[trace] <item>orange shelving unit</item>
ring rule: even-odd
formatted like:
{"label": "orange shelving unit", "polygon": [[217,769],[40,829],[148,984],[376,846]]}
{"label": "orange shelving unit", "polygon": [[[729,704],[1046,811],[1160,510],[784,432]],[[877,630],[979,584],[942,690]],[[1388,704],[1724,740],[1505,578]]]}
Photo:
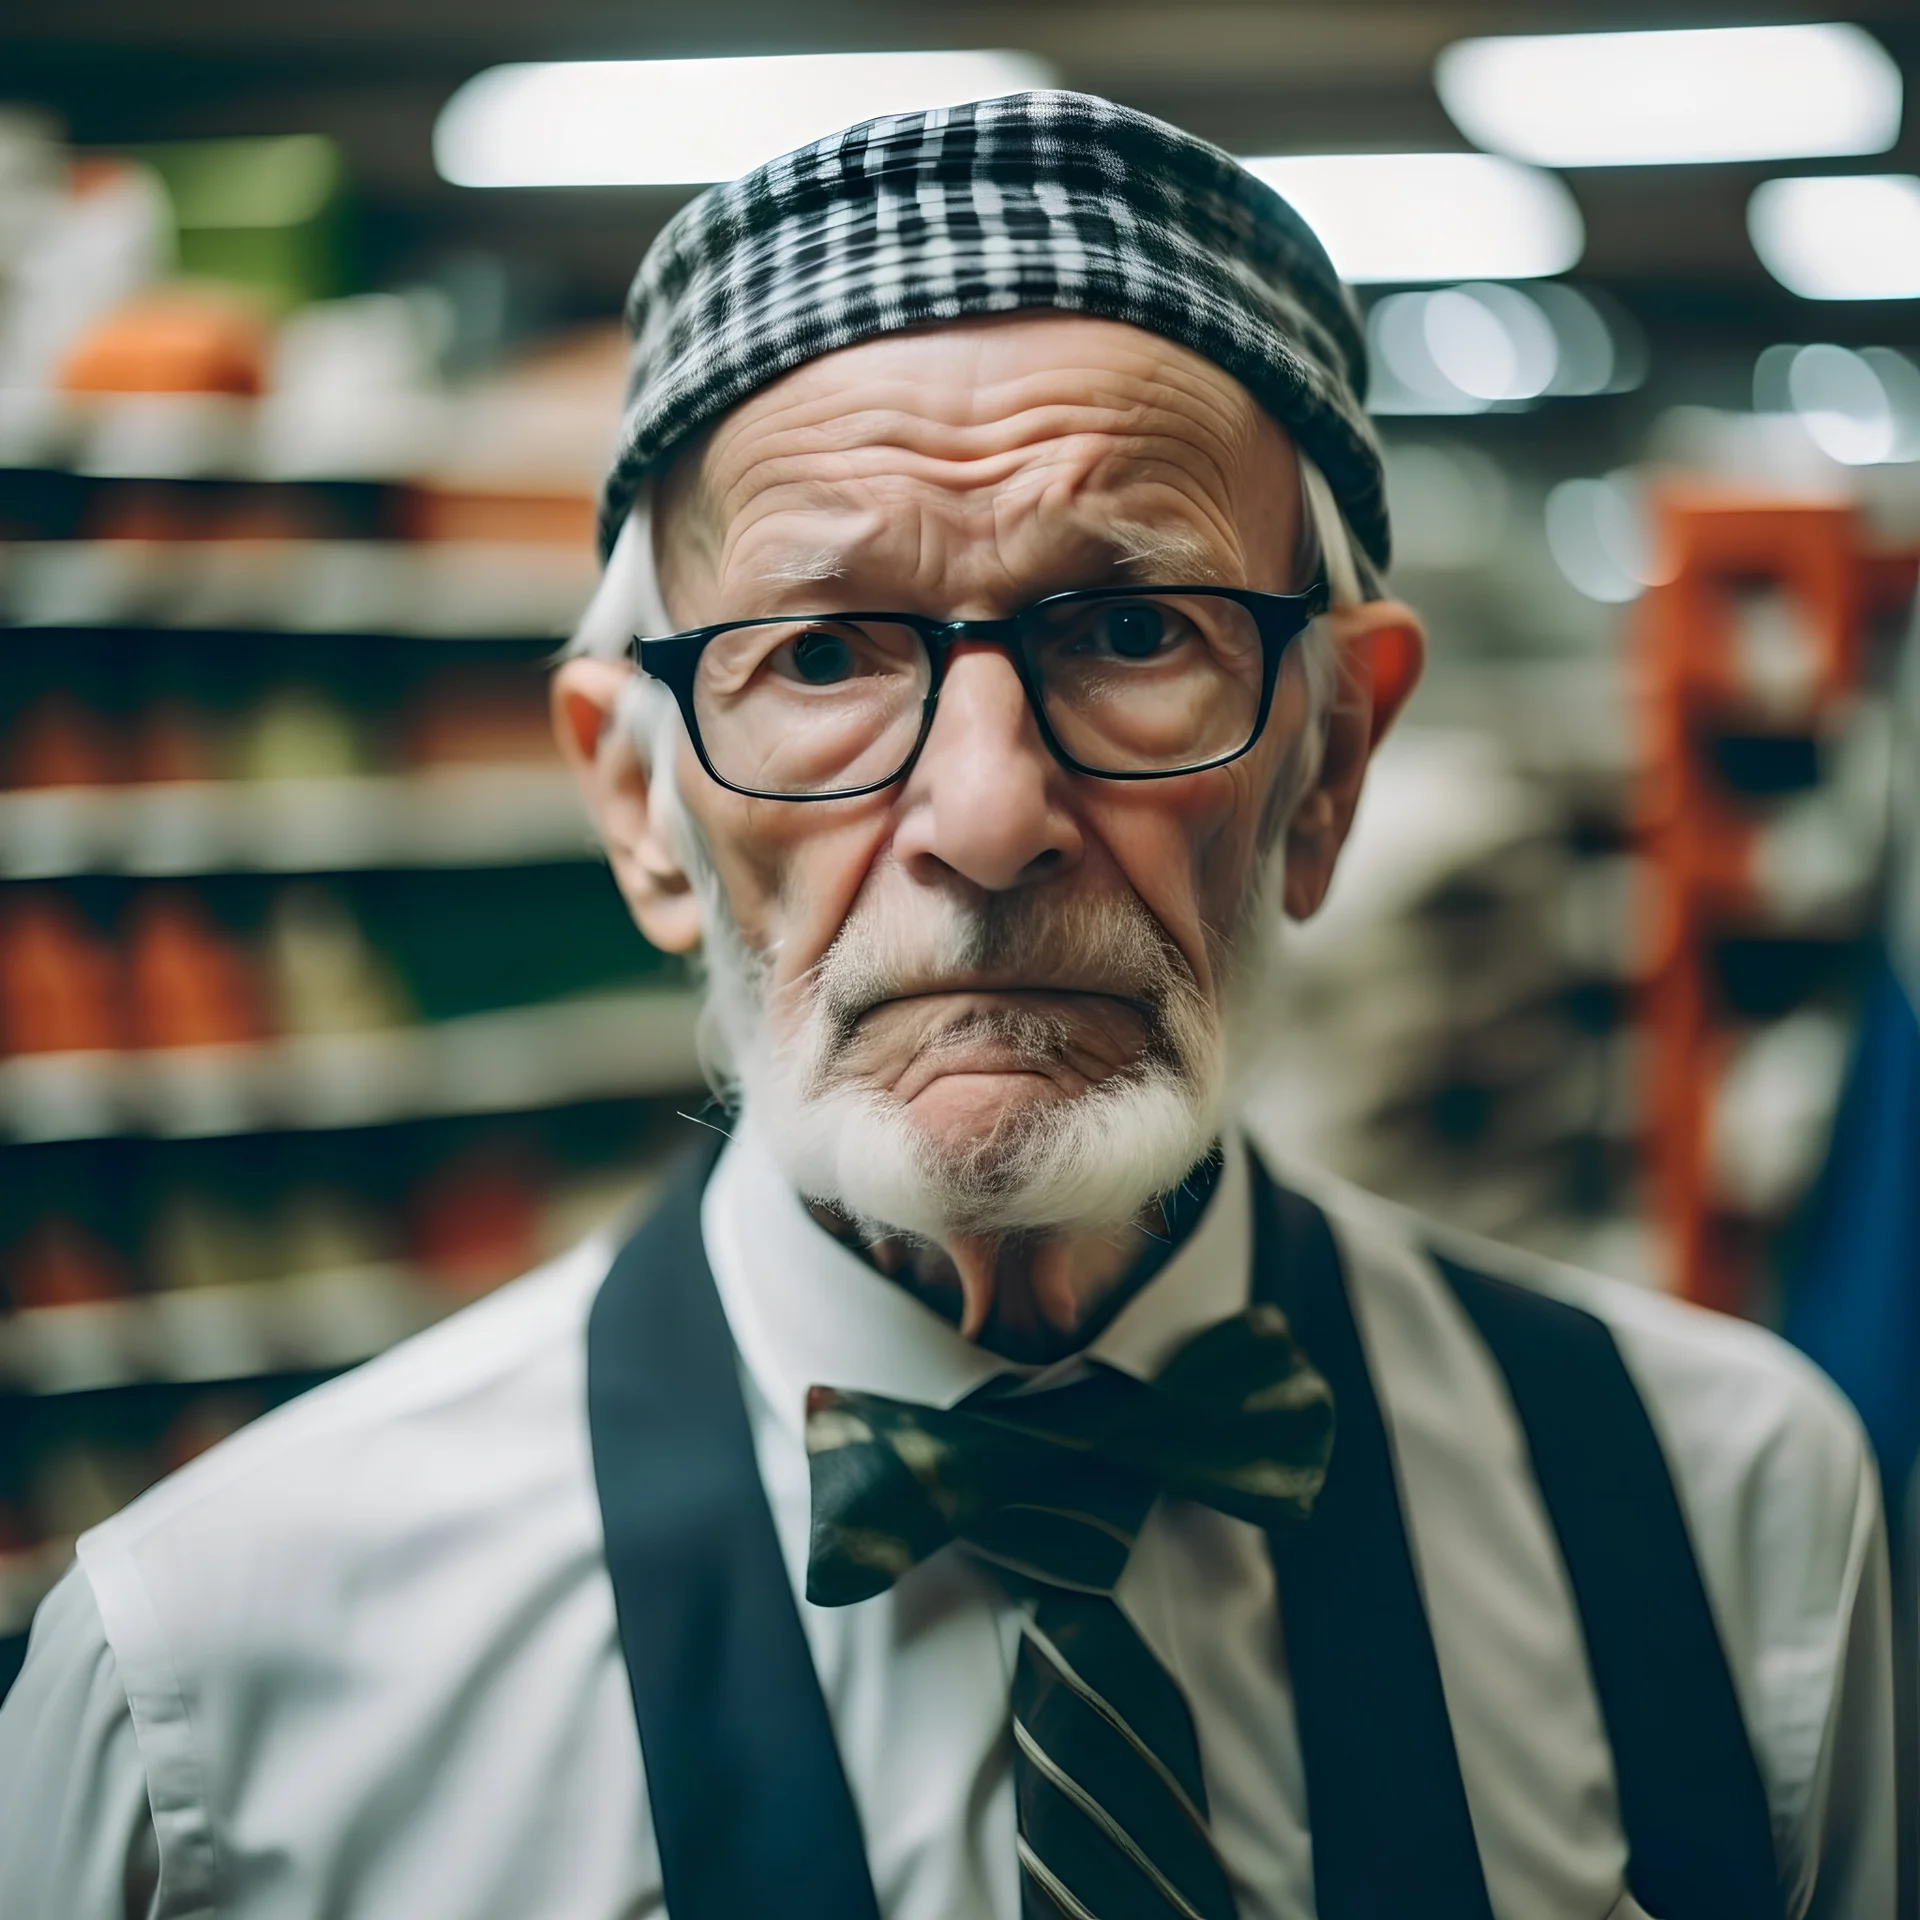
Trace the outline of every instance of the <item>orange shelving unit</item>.
{"label": "orange shelving unit", "polygon": [[[1726,779],[1714,747],[1728,738],[1807,744],[1810,757],[1839,723],[1860,689],[1873,624],[1912,595],[1917,555],[1875,548],[1860,517],[1844,504],[1783,502],[1670,485],[1655,495],[1653,509],[1663,577],[1638,603],[1632,638],[1643,739],[1643,769],[1636,826],[1648,873],[1642,908],[1651,921],[1653,961],[1640,1008],[1646,1055],[1646,1145],[1653,1207],[1670,1245],[1674,1282],[1686,1297],[1723,1310],[1752,1313],[1761,1303],[1765,1246],[1772,1224],[1726,1203],[1712,1176],[1714,1104],[1750,1017],[1729,1004],[1715,959],[1724,942],[1805,942],[1808,933],[1771,897],[1762,856],[1770,808]],[[1833,942],[1864,929],[1827,926],[1816,937]]]}

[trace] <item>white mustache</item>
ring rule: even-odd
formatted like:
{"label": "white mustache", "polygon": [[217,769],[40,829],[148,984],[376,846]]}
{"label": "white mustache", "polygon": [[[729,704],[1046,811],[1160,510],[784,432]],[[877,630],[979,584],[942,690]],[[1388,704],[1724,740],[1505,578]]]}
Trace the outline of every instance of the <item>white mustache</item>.
{"label": "white mustache", "polygon": [[1191,969],[1144,906],[1132,895],[1053,896],[1043,891],[988,895],[976,908],[943,894],[903,902],[891,890],[863,895],[806,981],[825,1032],[825,1059],[840,1051],[863,1016],[885,1002],[934,993],[1021,990],[1105,995],[1129,1003],[1145,1017],[1157,1040],[1173,1003],[1201,995]]}

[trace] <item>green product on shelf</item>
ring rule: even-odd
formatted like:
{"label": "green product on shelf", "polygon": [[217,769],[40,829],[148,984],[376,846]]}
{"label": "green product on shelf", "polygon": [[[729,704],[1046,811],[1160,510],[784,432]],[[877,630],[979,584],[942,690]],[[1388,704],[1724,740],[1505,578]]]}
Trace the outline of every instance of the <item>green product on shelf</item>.
{"label": "green product on shelf", "polygon": [[653,949],[638,936],[616,892],[593,865],[512,868],[484,874],[391,872],[359,875],[354,886],[355,904],[372,940],[391,958],[424,1017],[432,1021],[619,987],[681,984],[685,976],[681,963]]}
{"label": "green product on shelf", "polygon": [[344,160],[336,143],[323,135],[303,135],[161,143],[138,148],[136,155],[158,171],[173,201],[178,230],[180,266],[185,273],[240,284],[260,292],[282,310],[351,290],[350,235]]}
{"label": "green product on shelf", "polygon": [[391,964],[370,945],[350,907],[336,890],[314,883],[287,886],[277,893],[269,910],[266,932],[267,963],[280,1027],[292,1033],[349,1033],[409,1025],[415,1016]]}

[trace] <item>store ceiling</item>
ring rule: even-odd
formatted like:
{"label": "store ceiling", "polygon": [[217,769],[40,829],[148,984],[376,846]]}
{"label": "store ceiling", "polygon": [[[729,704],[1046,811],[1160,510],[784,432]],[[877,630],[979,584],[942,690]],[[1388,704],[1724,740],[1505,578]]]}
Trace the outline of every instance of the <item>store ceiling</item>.
{"label": "store ceiling", "polygon": [[[345,147],[364,208],[371,274],[407,273],[449,247],[493,248],[544,279],[565,312],[610,311],[641,249],[684,190],[479,191],[450,188],[433,174],[428,137],[437,108],[464,78],[498,60],[927,46],[1020,46],[1049,57],[1067,85],[1098,91],[1175,120],[1238,151],[1413,150],[1463,145],[1435,98],[1429,76],[1436,51],[1466,33],[1800,20],[1822,9],[1757,1],[1694,0],[1682,19],[1669,4],[1570,5],[1343,0],[1336,6],[1217,0],[1192,5],[926,0],[914,7],[850,0],[707,0],[700,8],[584,0],[327,0],[315,7],[261,6],[255,0],[13,0],[0,17],[0,88],[55,109],[81,144],[225,133],[324,131]],[[1774,287],[1753,257],[1743,222],[1751,186],[1775,167],[1717,166],[1580,172],[1569,177],[1589,227],[1583,273],[1623,295],[1656,327],[1770,335],[1814,330],[1805,307]],[[1845,170],[1920,169],[1920,17],[1910,0],[1852,0],[1845,15],[1871,27],[1904,69],[1910,102],[1900,146],[1886,156],[1834,164]],[[1821,309],[1818,328],[1828,336],[1911,340],[1920,326],[1909,308]]]}

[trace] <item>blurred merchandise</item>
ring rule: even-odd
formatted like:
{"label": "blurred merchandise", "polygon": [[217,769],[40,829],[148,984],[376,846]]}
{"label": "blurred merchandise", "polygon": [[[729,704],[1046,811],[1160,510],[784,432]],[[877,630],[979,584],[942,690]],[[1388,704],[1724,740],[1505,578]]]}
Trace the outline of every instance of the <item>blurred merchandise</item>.
{"label": "blurred merchandise", "polygon": [[236,765],[238,777],[258,780],[350,777],[366,769],[367,756],[353,720],[337,702],[316,688],[292,685],[271,690],[250,716]]}
{"label": "blurred merchandise", "polygon": [[16,718],[4,743],[4,761],[0,761],[0,786],[20,789],[101,786],[118,778],[120,761],[113,736],[101,717],[69,690],[55,687],[24,707]]}
{"label": "blurred merchandise", "polygon": [[1765,497],[1696,483],[1664,485],[1652,498],[1654,541],[1664,563],[1634,617],[1645,746],[1638,828],[1648,857],[1645,913],[1658,931],[1658,960],[1643,1001],[1649,1111],[1646,1147],[1656,1206],[1670,1242],[1674,1283],[1691,1297],[1735,1311],[1767,1312],[1776,1282],[1770,1242],[1806,1198],[1825,1153],[1853,1031],[1861,944],[1873,920],[1885,850],[1891,752],[1884,700],[1886,623],[1903,630],[1920,554],[1887,546],[1846,502]]}
{"label": "blurred merchandise", "polygon": [[137,717],[129,770],[131,779],[143,785],[209,781],[219,775],[229,754],[223,731],[210,714],[179,697],[166,697],[148,704]]}
{"label": "blurred merchandise", "polygon": [[119,1044],[122,1031],[112,952],[66,896],[38,890],[0,895],[0,1052],[30,1054],[111,1049]]}
{"label": "blurred merchandise", "polygon": [[274,348],[270,390],[258,420],[258,459],[263,472],[279,477],[401,475],[417,472],[437,454],[446,431],[448,410],[439,375],[439,357],[451,339],[455,320],[444,299],[425,289],[408,294],[375,294],[318,303],[293,313],[280,328]]}
{"label": "blurred merchandise", "polygon": [[339,895],[318,884],[284,887],[274,898],[267,927],[267,956],[280,1029],[290,1033],[348,1033],[405,1025],[414,1018],[404,991],[387,961],[371,947],[348,906]]}
{"label": "blurred merchandise", "polygon": [[63,1215],[53,1214],[40,1218],[12,1250],[7,1262],[7,1294],[15,1309],[51,1309],[122,1298],[128,1290],[126,1269],[118,1255],[85,1224]]}
{"label": "blurred merchandise", "polygon": [[232,1288],[270,1275],[264,1233],[229,1199],[200,1190],[183,1189],[170,1194],[162,1204],[151,1229],[147,1268],[156,1287],[163,1289]]}
{"label": "blurred merchandise", "polygon": [[338,291],[346,275],[345,168],[337,145],[322,135],[299,133],[274,137],[185,141],[146,145],[137,154],[164,182],[178,230],[179,264],[184,272],[254,289],[278,308],[295,307]]}
{"label": "blurred merchandise", "polygon": [[260,1038],[267,1029],[253,964],[235,939],[209,919],[195,894],[178,888],[144,889],[136,898],[128,929],[127,958],[132,1034],[139,1047],[164,1048],[241,1045]]}
{"label": "blurred merchandise", "polygon": [[420,766],[459,764],[551,764],[555,754],[543,675],[528,667],[506,666],[484,674],[473,670],[440,673],[423,682],[406,716],[405,755],[409,763]]}
{"label": "blurred merchandise", "polygon": [[[1633,870],[1622,850],[1629,760],[1625,724],[1567,669],[1527,702],[1508,684],[1504,734],[1461,727],[1405,726],[1387,739],[1371,770],[1352,837],[1322,913],[1286,933],[1269,1060],[1253,1082],[1253,1124],[1273,1145],[1464,1228],[1647,1278],[1654,1263],[1636,1228],[1630,1146],[1635,1122],[1625,1054],[1624,997],[1641,962],[1624,908]],[[1566,738],[1566,713],[1577,709],[1584,742],[1576,749]]]}
{"label": "blurred merchandise", "polygon": [[390,1264],[397,1254],[396,1236],[377,1208],[363,1197],[341,1187],[302,1186],[286,1198],[277,1214],[275,1236],[278,1249],[275,1271],[289,1275],[318,1274]]}
{"label": "blurred merchandise", "polygon": [[480,1292],[536,1264],[540,1250],[540,1206],[537,1169],[525,1151],[500,1142],[491,1142],[463,1156],[437,1173],[413,1200],[412,1239],[417,1263],[440,1285],[461,1296]]}
{"label": "blurred merchandise", "polygon": [[61,362],[93,321],[156,278],[171,262],[174,245],[171,211],[164,188],[152,170],[122,159],[72,160],[60,147],[52,125],[17,107],[0,108],[0,384],[13,433],[30,442],[45,413],[22,398],[50,387]]}
{"label": "blurred merchandise", "polygon": [[[106,312],[75,340],[59,368],[59,384],[70,393],[101,395],[258,395],[266,384],[270,331],[259,305],[220,283],[174,282],[141,294]],[[100,418],[217,421],[226,417],[218,408],[158,407],[108,409]]]}

